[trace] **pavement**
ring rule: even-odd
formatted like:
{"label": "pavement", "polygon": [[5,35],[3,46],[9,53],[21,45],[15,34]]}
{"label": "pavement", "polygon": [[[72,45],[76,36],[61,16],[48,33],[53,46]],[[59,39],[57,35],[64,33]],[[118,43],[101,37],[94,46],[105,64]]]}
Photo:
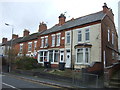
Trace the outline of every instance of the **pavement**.
{"label": "pavement", "polygon": [[11,73],[2,73],[5,75],[12,76],[17,78],[26,80],[39,83],[49,85],[55,86],[61,88],[67,89],[76,88],[86,88],[84,87],[79,87],[71,83],[63,82],[52,80],[43,78],[39,78],[35,76],[30,76],[21,74]]}

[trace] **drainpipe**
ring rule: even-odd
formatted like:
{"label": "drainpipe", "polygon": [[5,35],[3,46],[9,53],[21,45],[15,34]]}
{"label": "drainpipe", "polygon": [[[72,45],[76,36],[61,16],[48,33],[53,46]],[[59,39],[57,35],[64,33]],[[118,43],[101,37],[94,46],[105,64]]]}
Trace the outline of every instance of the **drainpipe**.
{"label": "drainpipe", "polygon": [[71,68],[73,71],[74,67],[73,65],[75,64],[73,64],[72,53],[73,41],[73,30],[71,30]]}

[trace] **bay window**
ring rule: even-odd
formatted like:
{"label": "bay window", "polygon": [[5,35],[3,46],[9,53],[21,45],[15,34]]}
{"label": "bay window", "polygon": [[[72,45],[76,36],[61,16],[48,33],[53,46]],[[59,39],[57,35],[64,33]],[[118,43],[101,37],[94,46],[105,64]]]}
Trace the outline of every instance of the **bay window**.
{"label": "bay window", "polygon": [[40,56],[40,62],[48,61],[48,51],[41,51],[39,52]]}
{"label": "bay window", "polygon": [[90,50],[89,49],[91,48],[80,48],[76,49],[76,64],[88,64],[90,59]]}
{"label": "bay window", "polygon": [[58,62],[59,58],[60,58],[59,55],[59,51],[57,50],[55,50],[54,57],[54,62]]}

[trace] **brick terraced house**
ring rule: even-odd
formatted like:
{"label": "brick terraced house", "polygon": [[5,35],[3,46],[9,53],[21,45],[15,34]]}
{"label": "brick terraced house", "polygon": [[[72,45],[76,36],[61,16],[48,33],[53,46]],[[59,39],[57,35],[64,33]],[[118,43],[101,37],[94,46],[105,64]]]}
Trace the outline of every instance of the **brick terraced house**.
{"label": "brick terraced house", "polygon": [[73,18],[67,22],[64,14],[61,14],[58,18],[60,19],[59,20],[58,24],[57,24],[52,27],[48,29],[47,28],[46,24],[44,22],[40,23],[38,32],[33,34],[29,35],[29,31],[27,30],[24,31],[24,36],[20,38],[16,38],[20,40],[14,45],[15,47],[13,48],[17,48],[18,52],[18,55],[22,55],[24,54],[28,56],[37,56],[38,63],[42,63],[44,66],[44,62],[51,62],[51,67],[56,68],[58,67],[60,62],[64,62],[65,64],[65,68],[76,68],[74,69],[88,68],[88,71],[100,71],[107,67],[108,67],[112,65],[117,62],[119,61],[117,60],[118,54],[118,37],[115,26],[114,21],[114,15],[111,9],[107,7],[106,3],[104,3],[103,10],[98,12],[83,16],[75,19]]}

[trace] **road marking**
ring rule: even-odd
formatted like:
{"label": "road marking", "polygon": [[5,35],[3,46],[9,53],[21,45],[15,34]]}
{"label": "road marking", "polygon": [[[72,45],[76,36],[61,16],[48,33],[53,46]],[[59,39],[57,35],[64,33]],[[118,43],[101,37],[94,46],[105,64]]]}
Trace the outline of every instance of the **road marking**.
{"label": "road marking", "polygon": [[1,83],[7,86],[15,89],[19,90],[21,90],[11,85],[5,83]]}

